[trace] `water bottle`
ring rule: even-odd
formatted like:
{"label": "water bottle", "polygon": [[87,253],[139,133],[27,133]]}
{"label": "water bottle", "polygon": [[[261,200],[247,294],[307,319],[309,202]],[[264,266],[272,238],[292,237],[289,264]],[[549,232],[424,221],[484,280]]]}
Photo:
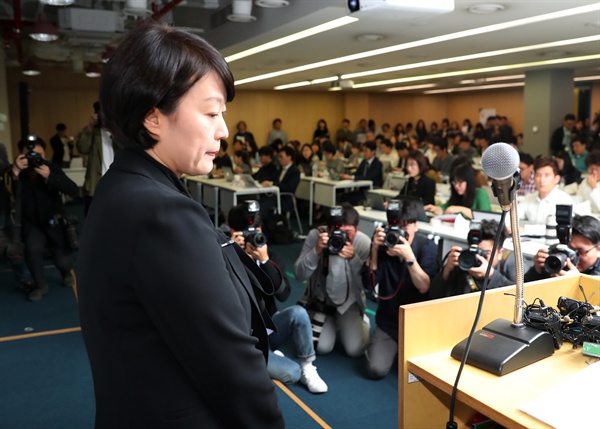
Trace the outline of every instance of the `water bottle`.
{"label": "water bottle", "polygon": [[317,162],[313,162],[312,165],[312,177],[318,177],[318,167]]}

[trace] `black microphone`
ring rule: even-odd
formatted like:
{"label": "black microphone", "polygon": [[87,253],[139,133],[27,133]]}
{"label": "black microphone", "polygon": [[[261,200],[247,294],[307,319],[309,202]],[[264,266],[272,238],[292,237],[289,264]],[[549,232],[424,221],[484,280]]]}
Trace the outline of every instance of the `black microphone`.
{"label": "black microphone", "polygon": [[506,143],[496,143],[489,146],[482,155],[481,162],[483,172],[492,179],[492,187],[495,195],[498,199],[503,211],[509,211],[512,200],[516,191],[520,186],[520,172],[519,168],[520,158],[518,152],[510,145]]}

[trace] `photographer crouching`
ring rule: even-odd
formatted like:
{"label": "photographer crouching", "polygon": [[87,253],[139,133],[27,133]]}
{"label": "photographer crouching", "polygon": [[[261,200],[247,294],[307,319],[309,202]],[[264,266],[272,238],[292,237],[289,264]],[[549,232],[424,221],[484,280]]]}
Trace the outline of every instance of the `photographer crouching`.
{"label": "photographer crouching", "polygon": [[370,260],[362,274],[366,276],[364,282],[374,290],[377,283],[379,302],[375,319],[377,325],[370,339],[367,352],[367,375],[373,379],[380,379],[386,376],[394,364],[398,350],[398,313],[400,305],[419,302],[428,299],[430,280],[438,270],[437,247],[434,242],[421,235],[417,235],[418,227],[417,219],[418,215],[417,205],[411,201],[403,203],[392,199],[388,204],[386,212],[389,225],[386,229],[379,227],[375,230]]}
{"label": "photographer crouching", "polygon": [[367,235],[358,230],[359,216],[357,211],[348,202],[339,207],[333,207],[330,211],[330,218],[327,226],[311,230],[306,238],[300,255],[294,265],[294,271],[297,281],[309,280],[303,299],[313,324],[313,332],[317,353],[324,354],[331,352],[335,346],[337,329],[339,329],[341,342],[347,355],[351,357],[359,357],[363,355],[368,341],[369,333],[369,324],[364,317],[364,311],[366,307],[365,295],[360,283],[360,271],[369,254],[371,241]]}
{"label": "photographer crouching", "polygon": [[[293,305],[278,311],[275,298],[280,301],[284,301],[289,297],[291,290],[289,282],[285,274],[285,269],[282,259],[268,248],[267,240],[261,229],[261,215],[259,203],[254,200],[248,200],[243,204],[237,205],[230,210],[227,218],[231,233],[231,238],[251,257],[270,279],[274,286],[274,295],[262,295],[266,310],[270,315],[277,331],[269,335],[269,354],[267,369],[270,377],[286,384],[295,383],[299,381],[306,385],[310,393],[325,393],[329,388],[318,374],[317,369],[313,364],[315,360],[315,351],[313,346],[311,322],[305,308],[298,305]],[[277,349],[285,343],[291,337],[295,345],[300,364],[284,355]]]}
{"label": "photographer crouching", "polygon": [[46,247],[51,250],[55,264],[62,276],[65,286],[72,287],[74,282],[72,271],[73,265],[71,253],[76,244],[68,241],[76,241],[73,222],[67,217],[60,193],[75,197],[77,193],[77,185],[58,167],[45,159],[46,144],[42,139],[34,135],[30,135],[25,139],[18,142],[19,153],[12,166],[12,190],[16,207],[20,209],[15,212],[20,216],[21,234],[25,248],[25,260],[34,280],[33,290],[28,292],[27,299],[38,302],[49,289],[48,282],[44,275],[44,255]]}
{"label": "photographer crouching", "polygon": [[[524,281],[526,282],[544,279],[557,276],[574,275],[579,273],[596,276],[600,276],[600,221],[592,216],[575,216],[572,222],[572,226],[565,221],[561,222],[559,214],[559,206],[557,206],[557,234],[560,243],[539,250],[534,258],[534,265],[524,274]],[[565,233],[561,234],[561,225]]]}

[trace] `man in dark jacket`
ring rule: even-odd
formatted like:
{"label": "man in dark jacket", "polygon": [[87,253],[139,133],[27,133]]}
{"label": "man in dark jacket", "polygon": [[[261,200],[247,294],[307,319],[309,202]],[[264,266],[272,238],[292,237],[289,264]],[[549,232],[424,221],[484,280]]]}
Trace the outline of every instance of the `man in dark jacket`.
{"label": "man in dark jacket", "polygon": [[[375,141],[368,141],[363,144],[363,160],[358,166],[354,175],[344,174],[340,174],[340,179],[360,181],[363,180],[371,180],[374,188],[381,188],[383,185],[383,164],[376,156],[377,147]],[[353,205],[357,205],[365,199],[365,195],[364,190],[355,190],[342,195],[341,200],[343,202],[348,202]]]}
{"label": "man in dark jacket", "polygon": [[574,126],[576,118],[573,114],[570,113],[565,115],[563,125],[556,129],[553,133],[551,137],[550,146],[550,151],[552,155],[556,155],[563,150],[570,152],[571,144],[571,136],[574,130]]}
{"label": "man in dark jacket", "polygon": [[65,175],[59,167],[45,160],[45,141],[31,134],[26,140],[21,140],[18,145],[20,152],[12,166],[13,183],[12,190],[16,200],[20,201],[21,211],[22,236],[25,244],[25,257],[27,265],[32,274],[35,288],[28,295],[28,300],[39,301],[49,288],[47,280],[44,275],[44,253],[47,246],[51,249],[57,267],[60,271],[66,286],[72,287],[74,280],[71,270],[73,265],[71,254],[72,249],[67,240],[65,228],[69,225],[61,194],[72,196],[77,194],[77,185]]}

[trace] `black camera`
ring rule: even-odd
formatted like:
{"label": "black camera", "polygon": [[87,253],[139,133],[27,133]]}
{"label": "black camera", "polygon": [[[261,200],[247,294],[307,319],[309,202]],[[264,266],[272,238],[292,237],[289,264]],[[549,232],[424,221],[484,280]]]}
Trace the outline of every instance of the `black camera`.
{"label": "black camera", "polygon": [[553,339],[555,349],[560,349],[563,343],[563,339],[561,321],[561,314],[552,307],[546,307],[541,301],[539,305],[531,305],[527,306],[524,312],[524,320],[527,325],[537,329],[544,330],[550,333]]}
{"label": "black camera", "polygon": [[482,232],[481,223],[476,221],[471,221],[470,228],[467,239],[470,247],[462,251],[459,256],[458,261],[459,268],[464,271],[468,271],[473,268],[481,266],[481,261],[477,260],[476,254],[486,259],[486,253],[477,246],[481,242]]}
{"label": "black camera", "polygon": [[27,137],[27,146],[28,152],[24,155],[28,162],[28,167],[32,169],[42,166],[45,162],[45,161],[41,154],[34,151],[36,144],[37,140],[38,140],[37,136],[33,134],[29,134]]}
{"label": "black camera", "polygon": [[389,200],[386,214],[388,222],[388,227],[385,231],[384,245],[390,248],[402,243],[399,237],[403,237],[408,241],[409,236],[406,230],[400,227],[401,209],[401,202],[397,200]]}
{"label": "black camera", "polygon": [[552,274],[557,273],[565,268],[568,258],[576,266],[579,261],[579,254],[567,246],[571,238],[571,229],[573,218],[573,212],[572,205],[557,205],[556,210],[557,236],[559,243],[551,245],[548,250],[549,255],[544,263],[544,268],[547,273]]}
{"label": "black camera", "polygon": [[258,201],[254,200],[247,200],[246,203],[246,209],[245,213],[246,227],[243,232],[243,236],[246,243],[250,243],[254,246],[258,248],[263,246],[267,244],[267,239],[265,235],[261,232],[257,230],[255,225],[257,220],[256,218],[260,210],[260,206]]}
{"label": "black camera", "polygon": [[327,245],[327,250],[330,255],[338,255],[342,250],[348,240],[348,236],[345,232],[341,230],[343,213],[342,207],[337,206],[331,208],[328,226],[329,232],[329,237]]}

